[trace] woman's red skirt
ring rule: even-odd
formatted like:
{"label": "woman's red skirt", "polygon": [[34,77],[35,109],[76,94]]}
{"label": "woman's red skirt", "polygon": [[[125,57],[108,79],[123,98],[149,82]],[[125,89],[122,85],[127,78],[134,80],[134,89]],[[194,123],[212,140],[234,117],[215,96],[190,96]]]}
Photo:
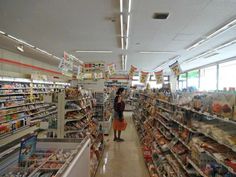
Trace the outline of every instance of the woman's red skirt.
{"label": "woman's red skirt", "polygon": [[127,126],[127,122],[123,119],[123,121],[117,120],[119,119],[114,119],[113,122],[113,129],[116,130],[121,131],[125,130]]}

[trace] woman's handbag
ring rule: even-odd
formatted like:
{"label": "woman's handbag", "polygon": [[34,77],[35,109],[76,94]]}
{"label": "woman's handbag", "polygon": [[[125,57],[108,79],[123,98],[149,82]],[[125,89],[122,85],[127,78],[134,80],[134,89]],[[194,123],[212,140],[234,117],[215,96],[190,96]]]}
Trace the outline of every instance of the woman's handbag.
{"label": "woman's handbag", "polygon": [[127,123],[125,119],[124,118],[120,125],[122,127],[120,127],[123,132],[126,128],[127,126]]}

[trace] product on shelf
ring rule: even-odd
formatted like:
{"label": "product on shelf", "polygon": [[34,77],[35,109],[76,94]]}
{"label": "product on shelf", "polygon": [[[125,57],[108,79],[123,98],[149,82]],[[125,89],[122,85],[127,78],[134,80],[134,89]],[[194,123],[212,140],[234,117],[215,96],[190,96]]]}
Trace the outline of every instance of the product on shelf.
{"label": "product on shelf", "polygon": [[[146,146],[144,146],[148,152],[152,152],[152,162],[158,162],[153,164],[157,173],[168,177],[175,176],[202,176],[206,177],[225,176],[236,176],[236,138],[235,126],[236,124],[233,119],[233,110],[235,102],[235,97],[229,94],[227,95],[220,95],[220,93],[208,93],[210,94],[195,93],[192,97],[188,95],[187,100],[189,101],[181,101],[186,105],[182,106],[176,103],[177,98],[171,98],[172,94],[160,93],[153,92],[152,94],[142,93],[136,93],[136,109],[133,114],[134,122],[140,137],[140,142]],[[161,162],[157,160],[164,152],[166,161]],[[153,165],[149,169],[152,174],[153,172]],[[175,102],[169,102],[173,99]],[[155,111],[153,111],[153,106],[155,107]],[[149,156],[143,156],[150,158],[150,153]]]}
{"label": "product on shelf", "polygon": [[[75,159],[75,156],[80,152],[85,153],[81,151],[81,147],[85,141],[78,140],[74,140],[71,142],[63,141],[59,143],[55,141],[56,142],[44,141],[36,142],[36,143],[41,145],[35,149],[30,156],[26,156],[22,161],[18,161],[18,158],[15,157],[16,153],[10,154],[13,159],[11,164],[5,169],[0,172],[0,176],[5,177],[12,177],[12,176],[16,177],[35,176],[33,177],[40,176],[51,177],[56,176],[60,176],[62,172],[66,171],[67,169]],[[32,145],[32,140],[25,142],[27,146]],[[49,143],[54,144],[55,148],[50,148]],[[56,148],[56,143],[59,145]],[[60,148],[64,146],[66,148]],[[84,162],[87,163],[89,162]]]}

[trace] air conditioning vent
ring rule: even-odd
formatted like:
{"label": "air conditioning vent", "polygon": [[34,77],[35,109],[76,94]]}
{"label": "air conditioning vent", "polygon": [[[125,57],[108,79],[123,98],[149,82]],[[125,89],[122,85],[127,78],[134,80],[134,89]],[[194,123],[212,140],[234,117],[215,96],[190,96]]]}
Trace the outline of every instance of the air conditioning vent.
{"label": "air conditioning vent", "polygon": [[163,20],[168,18],[169,14],[170,13],[154,13],[153,15],[153,19],[159,19]]}

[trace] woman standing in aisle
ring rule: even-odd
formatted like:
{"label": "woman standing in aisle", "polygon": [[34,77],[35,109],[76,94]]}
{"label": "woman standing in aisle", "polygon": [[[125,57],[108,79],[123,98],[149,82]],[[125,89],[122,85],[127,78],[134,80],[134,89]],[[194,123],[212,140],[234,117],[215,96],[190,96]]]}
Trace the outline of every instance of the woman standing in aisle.
{"label": "woman standing in aisle", "polygon": [[[121,138],[121,131],[125,129],[126,125],[126,122],[124,121],[124,117],[123,113],[125,109],[125,102],[123,100],[122,96],[124,89],[125,88],[119,88],[117,92],[116,91],[116,96],[114,100],[114,119],[113,123],[114,135],[114,141],[121,142],[125,140]],[[118,136],[117,134],[118,131]]]}

